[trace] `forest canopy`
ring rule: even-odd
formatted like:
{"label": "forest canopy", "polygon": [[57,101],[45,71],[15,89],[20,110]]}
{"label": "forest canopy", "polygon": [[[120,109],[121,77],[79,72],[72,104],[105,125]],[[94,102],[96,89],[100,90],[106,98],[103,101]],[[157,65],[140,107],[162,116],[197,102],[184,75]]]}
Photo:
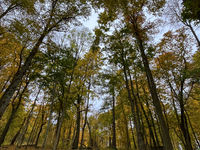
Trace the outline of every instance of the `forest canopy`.
{"label": "forest canopy", "polygon": [[[200,42],[199,38],[200,6],[199,0],[185,0],[181,1],[175,0],[108,0],[2,0],[0,4],[0,148],[5,149],[64,149],[123,150],[200,150],[200,89]],[[97,25],[92,31],[83,25],[82,20],[90,20],[93,11],[98,12]]]}

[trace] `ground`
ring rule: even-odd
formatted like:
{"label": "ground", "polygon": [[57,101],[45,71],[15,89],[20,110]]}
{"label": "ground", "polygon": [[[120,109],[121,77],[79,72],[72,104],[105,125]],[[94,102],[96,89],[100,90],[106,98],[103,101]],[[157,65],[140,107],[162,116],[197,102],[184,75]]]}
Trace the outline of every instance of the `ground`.
{"label": "ground", "polygon": [[[12,145],[7,145],[9,146],[4,146],[0,147],[0,150],[37,150],[41,150],[41,148],[35,148],[32,146],[28,146],[27,149],[24,148],[26,147],[22,146],[21,149],[17,148],[19,149],[14,149],[17,147],[14,145],[10,146]],[[56,149],[59,150],[68,150],[66,149]],[[49,148],[50,149],[44,149],[47,150],[53,150]]]}

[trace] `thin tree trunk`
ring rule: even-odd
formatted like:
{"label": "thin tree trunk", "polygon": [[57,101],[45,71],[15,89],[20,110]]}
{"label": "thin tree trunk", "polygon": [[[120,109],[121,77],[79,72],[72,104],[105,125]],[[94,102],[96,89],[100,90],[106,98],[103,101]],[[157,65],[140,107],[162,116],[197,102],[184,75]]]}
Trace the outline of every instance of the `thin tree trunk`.
{"label": "thin tree trunk", "polygon": [[113,99],[112,106],[113,104],[112,108],[113,114],[113,118],[112,123],[113,121],[113,128],[112,126],[113,132],[112,146],[112,147],[114,150],[118,149],[116,147],[116,133],[115,120],[115,89],[113,85],[113,88],[112,101]]}
{"label": "thin tree trunk", "polygon": [[91,129],[88,121],[87,119],[87,124],[89,132],[90,145],[90,147],[93,147],[93,142],[91,133]]}
{"label": "thin tree trunk", "polygon": [[3,92],[7,84],[10,80],[12,75],[10,75],[3,86],[1,90],[1,92]]}
{"label": "thin tree trunk", "polygon": [[35,144],[35,140],[39,129],[39,124],[37,124],[35,128],[34,134],[33,135],[31,139],[31,145],[34,145]]}
{"label": "thin tree trunk", "polygon": [[41,116],[42,119],[41,120],[42,122],[37,136],[35,144],[35,148],[37,148],[38,143],[40,135],[40,134],[42,131],[42,129],[45,124],[45,108],[43,104],[42,109],[42,118]]}
{"label": "thin tree trunk", "polygon": [[0,19],[1,19],[8,13],[14,9],[18,6],[20,5],[20,3],[16,4],[18,3],[14,4],[12,4],[0,15]]}
{"label": "thin tree trunk", "polygon": [[76,130],[76,124],[75,124],[73,132],[73,134],[71,142],[71,148],[73,146],[74,138],[75,140]]}
{"label": "thin tree trunk", "polygon": [[[82,135],[80,149],[82,150],[82,148],[84,137],[84,132],[87,120],[87,116],[89,104],[89,94],[88,97],[87,104],[85,114],[84,124],[82,128]],[[90,84],[88,89],[89,91],[90,88]]]}
{"label": "thin tree trunk", "polygon": [[78,55],[78,51],[76,51],[76,54],[73,67],[72,73],[70,79],[69,87],[68,87],[66,99],[65,98],[64,105],[62,111],[61,120],[59,124],[58,132],[56,138],[53,149],[54,150],[58,149],[57,148],[57,144],[58,146],[59,140],[60,132],[64,117],[65,111],[67,106],[68,96],[70,92],[72,82],[75,68],[77,64],[78,58],[79,58]]}
{"label": "thin tree trunk", "polygon": [[200,144],[198,139],[197,138],[193,128],[188,114],[187,111],[185,111],[188,118],[188,119],[192,132],[197,143],[199,148],[200,148]]}
{"label": "thin tree trunk", "polygon": [[200,43],[199,39],[196,34],[195,31],[194,31],[192,26],[191,25],[191,24],[186,25],[189,27],[195,38],[197,42],[199,47],[200,47]]}
{"label": "thin tree trunk", "polygon": [[125,124],[126,134],[127,140],[127,144],[126,148],[129,150],[131,148],[129,135],[128,130],[128,123],[126,115],[124,109],[124,105],[121,99],[121,105],[123,116],[124,114]]}
{"label": "thin tree trunk", "polygon": [[52,94],[52,98],[50,112],[48,122],[46,131],[44,140],[42,146],[42,150],[44,150],[44,146],[45,147],[48,134],[50,126],[52,116],[53,110],[53,105],[55,96],[55,92],[56,86],[55,85],[55,81],[53,81],[53,87]]}
{"label": "thin tree trunk", "polygon": [[[137,120],[135,110],[135,104],[134,100],[137,100],[136,99],[135,97],[133,101],[133,99],[132,99],[130,90],[127,76],[127,72],[125,71],[127,71],[126,67],[127,67],[125,63],[124,56],[125,58],[124,53],[124,51],[122,47],[121,51],[122,50],[121,54],[123,65],[123,70],[125,77],[126,88],[128,93],[128,97],[131,104],[131,108],[133,116],[134,122],[135,127],[136,127],[137,134],[137,138],[138,146],[140,150],[146,150],[146,148],[143,137],[140,127],[140,126]],[[122,46],[121,40],[120,43]],[[134,94],[133,92],[132,94]]]}
{"label": "thin tree trunk", "polygon": [[156,139],[157,145],[160,146],[160,145],[157,133],[155,126],[155,125],[152,113],[150,109],[149,103],[148,102],[148,98],[146,94],[147,94],[144,88],[142,88],[145,95],[146,100],[145,101],[146,107],[147,105],[149,115],[150,115],[153,128]]}
{"label": "thin tree trunk", "polygon": [[72,124],[73,123],[71,123],[68,134],[66,145],[68,147],[70,143],[71,132]]}
{"label": "thin tree trunk", "polygon": [[131,123],[131,119],[130,122],[130,124],[131,128],[133,141],[135,150],[137,150],[137,146],[135,140],[134,133],[133,132],[133,128]]}
{"label": "thin tree trunk", "polygon": [[80,130],[80,103],[81,99],[79,98],[81,98],[79,94],[77,100],[77,119],[76,123],[77,127],[76,130],[76,134],[73,144],[72,149],[78,149],[79,140]]}
{"label": "thin tree trunk", "polygon": [[23,122],[20,128],[12,140],[10,145],[13,145],[15,142],[19,134],[20,134],[21,130],[22,129],[24,124],[26,120],[26,117],[25,117]]}
{"label": "thin tree trunk", "polygon": [[34,124],[31,131],[28,141],[26,147],[26,149],[33,135],[33,133],[35,130],[38,116],[39,116],[41,109],[41,104],[39,110],[39,111],[34,123]]}
{"label": "thin tree trunk", "polygon": [[64,126],[62,138],[62,147],[64,147],[66,138],[65,137],[66,130],[66,126]]}
{"label": "thin tree trunk", "polygon": [[[58,133],[59,126],[60,120],[60,111],[59,109],[58,115],[56,127],[55,135],[54,136],[54,140],[55,140]],[[61,107],[61,109],[62,109],[62,108]]]}
{"label": "thin tree trunk", "polygon": [[190,134],[189,133],[187,119],[185,113],[184,107],[183,96],[183,88],[185,79],[184,81],[184,78],[181,82],[181,87],[179,95],[181,97],[179,98],[181,113],[181,122],[180,127],[182,131],[185,141],[186,144],[185,147],[186,145],[185,149],[189,150],[193,150],[191,142]]}
{"label": "thin tree trunk", "polygon": [[38,100],[38,96],[39,94],[41,89],[40,88],[37,94],[31,109],[28,115],[25,125],[22,130],[22,131],[19,136],[18,138],[17,147],[21,148],[21,146],[23,142],[24,137],[28,127],[31,116],[32,116],[33,110],[36,104],[37,98]]}
{"label": "thin tree trunk", "polygon": [[35,146],[33,147],[37,148],[38,143],[40,135],[40,134],[42,131],[42,129],[45,124],[43,122],[40,127],[40,129],[37,136],[35,144]]}

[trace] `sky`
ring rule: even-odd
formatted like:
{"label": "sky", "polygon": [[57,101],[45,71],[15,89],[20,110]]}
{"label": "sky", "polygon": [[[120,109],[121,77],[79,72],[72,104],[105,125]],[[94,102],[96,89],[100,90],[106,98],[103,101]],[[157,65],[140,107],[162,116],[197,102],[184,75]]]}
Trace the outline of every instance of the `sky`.
{"label": "sky", "polygon": [[88,27],[92,32],[93,30],[95,27],[96,26],[98,26],[97,20],[98,18],[98,13],[95,13],[95,11],[93,9],[90,17],[89,15],[89,20],[83,21],[85,20],[80,21],[83,23],[83,26]]}

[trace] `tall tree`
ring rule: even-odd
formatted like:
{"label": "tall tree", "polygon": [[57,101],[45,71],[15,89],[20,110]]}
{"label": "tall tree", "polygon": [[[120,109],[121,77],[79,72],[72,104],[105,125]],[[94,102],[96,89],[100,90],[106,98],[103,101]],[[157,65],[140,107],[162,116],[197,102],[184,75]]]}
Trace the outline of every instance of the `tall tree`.
{"label": "tall tree", "polygon": [[[46,36],[52,32],[60,31],[64,28],[65,30],[67,27],[66,23],[67,24],[72,21],[76,21],[77,16],[78,17],[87,17],[90,13],[89,4],[85,1],[70,1],[68,2],[60,0],[54,0],[50,1],[47,1],[49,2],[42,4],[36,6],[39,7],[34,9],[37,10],[37,15],[41,16],[37,18],[43,19],[42,20],[42,22],[32,16],[30,18],[36,19],[37,23],[36,21],[27,19],[26,21],[32,29],[36,31],[38,36],[36,39],[28,56],[21,67],[16,73],[13,78],[9,86],[4,93],[0,100],[0,118],[1,118],[16,89],[23,77],[25,73],[28,69],[34,57],[40,48],[41,45]],[[46,13],[41,13],[45,11],[41,11],[39,10],[44,8]],[[18,29],[19,26],[13,26]],[[65,8],[67,8],[67,11],[65,11]],[[20,24],[23,26],[26,24]],[[20,33],[24,34],[23,32]],[[38,33],[39,30],[39,35]]]}

